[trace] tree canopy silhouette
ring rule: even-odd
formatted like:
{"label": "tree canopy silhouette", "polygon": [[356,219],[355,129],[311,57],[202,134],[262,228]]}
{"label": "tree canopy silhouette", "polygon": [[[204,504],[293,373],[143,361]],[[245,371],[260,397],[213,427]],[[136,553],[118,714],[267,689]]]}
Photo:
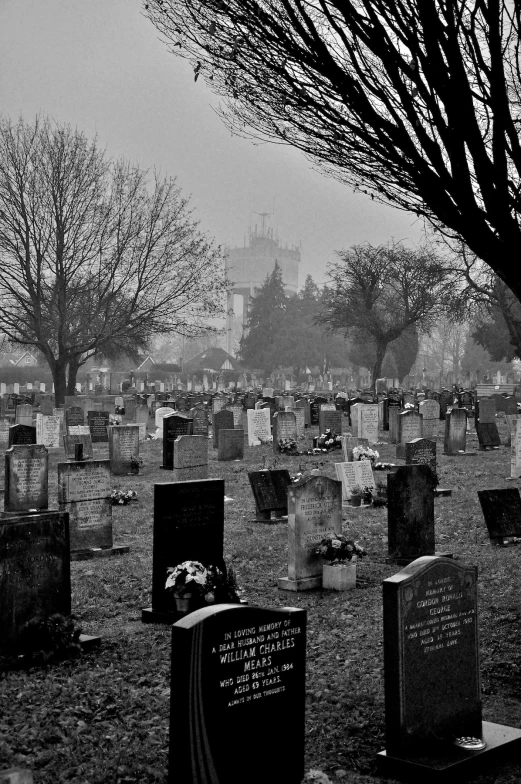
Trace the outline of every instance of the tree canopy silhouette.
{"label": "tree canopy silhouette", "polygon": [[298,148],[328,174],[369,194],[371,198],[412,212],[446,234],[463,239],[521,299],[521,274],[511,262],[521,245],[521,146],[519,136],[521,117],[521,3],[510,0],[208,0],[203,3],[190,0],[146,0],[145,12],[176,55],[190,59],[193,65],[195,82],[201,75],[222,100],[221,115],[235,132],[291,145]]}

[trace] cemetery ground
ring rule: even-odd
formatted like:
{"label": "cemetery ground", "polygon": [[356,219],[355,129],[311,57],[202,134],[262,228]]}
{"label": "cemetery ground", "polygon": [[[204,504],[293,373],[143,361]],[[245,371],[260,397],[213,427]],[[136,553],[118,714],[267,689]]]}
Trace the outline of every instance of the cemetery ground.
{"label": "cemetery ground", "polygon": [[[140,445],[144,464],[140,476],[113,477],[113,486],[138,491],[138,503],[114,507],[114,542],[131,546],[129,555],[72,562],[72,606],[83,633],[102,635],[101,647],[68,661],[2,672],[0,684],[0,769],[16,766],[33,768],[36,784],[113,782],[119,784],[166,782],[170,688],[170,628],[141,623],[141,609],[150,605],[152,563],[153,483],[171,481],[171,473],[160,469],[163,443],[150,441]],[[363,544],[369,556],[358,564],[358,588],[344,593],[320,591],[305,593],[281,592],[276,579],[287,574],[287,522],[255,523],[255,507],[247,472],[273,466],[272,446],[246,447],[244,461],[220,462],[209,440],[209,477],[225,478],[225,557],[232,562],[248,602],[268,607],[295,606],[308,611],[306,698],[306,778],[323,782],[308,771],[323,771],[332,781],[379,782],[375,774],[375,754],[385,747],[382,627],[382,580],[400,570],[387,562],[387,507],[344,507],[343,532]],[[446,457],[439,439],[437,459],[441,487],[452,489],[452,496],[435,500],[436,549],[451,552],[466,565],[478,565],[483,719],[521,728],[521,644],[520,571],[521,546],[492,547],[477,498],[477,490],[518,486],[518,482],[506,481],[510,473],[510,449],[505,446],[470,457]],[[277,468],[288,468],[291,474],[317,469],[335,479],[334,462],[341,462],[341,450],[310,456],[277,458]],[[510,784],[521,779],[521,763],[513,764],[474,779],[482,784]],[[50,450],[49,498],[57,499],[57,462],[65,460],[61,450]],[[394,462],[395,446],[379,444],[380,461]],[[318,428],[309,429],[301,446],[309,447]],[[95,445],[95,457],[106,457],[106,445]],[[478,447],[475,434],[469,434],[468,449]],[[498,420],[503,442],[507,436],[504,420]],[[278,784],[275,759],[272,784]],[[375,472],[376,481],[383,481],[384,473]],[[235,741],[230,736],[230,756]]]}

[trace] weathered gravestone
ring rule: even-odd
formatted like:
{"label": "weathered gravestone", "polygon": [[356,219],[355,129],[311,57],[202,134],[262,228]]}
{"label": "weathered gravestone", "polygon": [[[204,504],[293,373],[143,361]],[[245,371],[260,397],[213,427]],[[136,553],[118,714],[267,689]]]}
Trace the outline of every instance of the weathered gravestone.
{"label": "weathered gravestone", "polygon": [[233,417],[233,426],[238,428],[241,424],[242,418],[242,414],[243,410],[241,405],[237,404],[228,404],[226,410],[232,411]]}
{"label": "weathered gravestone", "polygon": [[424,464],[429,466],[434,473],[436,473],[436,442],[425,438],[417,438],[405,444],[405,460],[407,465],[420,465]]}
{"label": "weathered gravestone", "polygon": [[491,542],[495,544],[502,544],[513,537],[521,539],[521,499],[518,488],[506,488],[478,491],[478,496]]}
{"label": "weathered gravestone", "polygon": [[10,425],[9,420],[0,420],[0,445],[7,445],[9,441],[9,431]]}
{"label": "weathered gravestone", "polygon": [[152,582],[152,608],[142,609],[142,621],[146,623],[171,623],[177,619],[171,608],[170,598],[165,589],[168,567],[173,567],[187,560],[195,560],[207,565],[224,566],[223,551],[224,523],[224,479],[210,479],[168,483],[154,484],[154,512]]}
{"label": "weathered gravestone", "polygon": [[440,410],[440,405],[436,400],[430,399],[420,401],[419,408],[419,412],[421,416],[421,430],[423,438],[432,439],[436,439],[439,430]]}
{"label": "weathered gravestone", "polygon": [[410,561],[422,556],[435,554],[434,499],[435,478],[430,468],[426,465],[401,466],[395,473],[387,475],[388,503],[388,550],[390,558],[397,561]]}
{"label": "weathered gravestone", "polygon": [[295,417],[296,430],[298,438],[305,435],[305,414],[304,409],[295,407],[294,406],[291,410]]}
{"label": "weathered gravestone", "polygon": [[322,584],[322,568],[324,561],[315,551],[324,537],[342,534],[342,487],[341,482],[322,476],[312,476],[288,487],[288,577],[278,579],[278,586],[280,590],[301,591],[320,588]]}
{"label": "weathered gravestone", "polygon": [[182,414],[174,412],[170,409],[170,414],[162,418],[163,438],[163,463],[161,467],[166,470],[173,470],[174,464],[174,443],[179,436],[186,435],[191,435],[193,432],[193,420]]}
{"label": "weathered gravestone", "polygon": [[126,475],[130,473],[131,469],[131,460],[133,456],[139,457],[139,425],[120,425],[109,427],[109,458],[111,471],[113,475]]}
{"label": "weathered gravestone", "polygon": [[399,415],[402,412],[399,406],[394,405],[389,407],[388,413],[389,423],[389,443],[397,444],[399,439],[398,429]]}
{"label": "weathered gravestone", "polygon": [[99,443],[108,442],[108,429],[110,418],[108,412],[102,411],[88,411],[87,416],[90,433],[93,443]]}
{"label": "weathered gravestone", "polygon": [[344,462],[349,462],[353,461],[353,451],[356,446],[369,446],[368,439],[356,438],[348,436],[342,436],[341,443],[342,447],[343,459]]}
{"label": "weathered gravestone", "polygon": [[155,412],[155,425],[158,431],[156,438],[163,438],[163,419],[172,415],[174,410],[168,406],[162,406],[157,408]]}
{"label": "weathered gravestone", "polygon": [[33,416],[33,409],[32,405],[28,404],[19,404],[16,406],[15,423],[18,424],[32,426]]}
{"label": "weathered gravestone", "polygon": [[296,401],[295,405],[296,409],[302,409],[304,412],[304,427],[311,427],[311,417],[310,404],[308,399],[304,398]]}
{"label": "weathered gravestone", "polygon": [[270,415],[270,409],[265,409],[247,410],[248,436],[248,446],[257,446],[263,443],[270,442],[272,438],[271,434]]}
{"label": "weathered gravestone", "polygon": [[89,434],[71,434],[63,436],[63,442],[66,458],[68,460],[75,460],[75,447],[78,443],[82,445],[82,455],[84,460],[93,459],[93,451],[92,440]]}
{"label": "weathered gravestone", "polygon": [[0,655],[10,655],[23,653],[24,633],[27,624],[37,619],[45,621],[54,614],[69,616],[71,612],[71,598],[68,520],[66,514],[55,512],[45,512],[32,515],[0,520],[0,551],[1,579],[0,602]]}
{"label": "weathered gravestone", "polygon": [[361,461],[354,461],[339,463],[335,463],[335,469],[337,478],[342,484],[342,501],[350,501],[354,488],[358,488],[362,491],[366,489],[374,490],[376,486],[370,461],[363,460]]}
{"label": "weathered gravestone", "polygon": [[207,438],[201,435],[180,435],[175,440],[173,446],[173,481],[199,480],[208,478],[208,443]]}
{"label": "weathered gravestone", "polygon": [[[244,784],[246,771],[248,784],[264,784],[268,781],[301,784],[304,773],[305,657],[306,635],[306,610],[294,608],[269,608],[222,605],[195,611],[172,626],[172,643],[169,784]],[[233,755],[228,746],[233,737]]]}
{"label": "weathered gravestone", "polygon": [[291,478],[287,469],[278,469],[276,470],[264,470],[253,472],[249,472],[248,476],[256,504],[257,521],[262,522],[270,520],[272,511],[276,519],[288,514],[288,507],[287,492],[288,488],[291,483]]}
{"label": "weathered gravestone", "polygon": [[319,412],[319,430],[320,434],[324,434],[328,430],[338,435],[342,433],[342,412],[337,410],[333,404],[321,404]]}
{"label": "weathered gravestone", "polygon": [[278,411],[273,417],[273,449],[276,454],[280,453],[280,442],[286,440],[297,440],[296,420],[293,411],[283,412]]}
{"label": "weathered gravestone", "polygon": [[448,558],[422,557],[383,582],[386,749],[377,756],[380,772],[398,779],[438,782],[467,780],[470,774],[478,775],[488,755],[500,758],[502,750],[521,744],[521,731],[482,721],[477,607],[477,568],[464,566]]}
{"label": "weathered gravestone", "polygon": [[53,416],[47,416],[40,414],[36,414],[36,427],[37,443],[45,446],[48,448],[60,448],[60,437],[61,421],[59,417]]}
{"label": "weathered gravestone", "polygon": [[412,410],[408,410],[398,414],[398,444],[396,450],[396,455],[397,459],[405,459],[405,444],[414,439],[422,437],[422,419],[419,413]]}
{"label": "weathered gravestone", "polygon": [[23,445],[36,444],[36,427],[24,425],[14,425],[9,428],[9,438],[8,443],[9,447],[19,445]]}
{"label": "weathered gravestone", "polygon": [[496,401],[494,398],[486,397],[482,397],[478,398],[477,415],[480,424],[496,423]]}
{"label": "weathered gravestone", "polygon": [[26,445],[18,445],[9,448],[5,455],[5,483],[4,506],[5,512],[13,513],[26,512],[30,510],[46,510],[48,506],[48,452],[44,446]]}
{"label": "weathered gravestone", "polygon": [[72,560],[81,560],[93,557],[116,555],[129,552],[129,546],[117,546],[113,545],[110,460],[92,460],[83,462],[58,463],[58,499],[60,511],[68,511],[69,517],[71,553]]}
{"label": "weathered gravestone", "polygon": [[513,427],[511,435],[511,470],[510,475],[512,479],[519,478],[521,477],[521,420],[516,418],[513,422]]}
{"label": "weathered gravestone", "polygon": [[486,422],[476,421],[476,431],[480,450],[485,451],[488,449],[497,449],[501,445],[501,441],[496,422]]}
{"label": "weathered gravestone", "polygon": [[357,410],[358,420],[358,434],[360,438],[367,439],[369,443],[378,443],[378,404],[360,404]]}
{"label": "weathered gravestone", "polygon": [[84,417],[84,410],[82,406],[77,405],[73,405],[65,409],[65,423],[67,428],[77,426],[82,426],[85,424]]}
{"label": "weathered gravestone", "polygon": [[193,423],[192,428],[192,435],[201,435],[208,438],[208,414],[205,408],[192,408],[190,411],[190,417]]}
{"label": "weathered gravestone", "polygon": [[466,452],[467,413],[466,409],[457,409],[455,408],[446,414],[445,421],[444,454],[454,456],[475,455],[475,452]]}
{"label": "weathered gravestone", "polygon": [[221,428],[219,432],[218,455],[218,460],[222,461],[237,460],[242,460],[244,456],[244,429],[235,429],[233,430]]}
{"label": "weathered gravestone", "polygon": [[218,449],[218,438],[220,429],[234,429],[234,423],[233,412],[223,409],[222,409],[213,414],[213,447]]}

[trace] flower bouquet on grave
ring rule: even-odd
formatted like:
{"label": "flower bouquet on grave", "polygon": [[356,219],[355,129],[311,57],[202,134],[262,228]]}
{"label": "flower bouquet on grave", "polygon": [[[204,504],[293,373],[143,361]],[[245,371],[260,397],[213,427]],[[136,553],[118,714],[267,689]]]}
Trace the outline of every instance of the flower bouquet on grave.
{"label": "flower bouquet on grave", "polygon": [[110,495],[112,505],[126,505],[132,501],[137,501],[138,497],[137,492],[133,490],[124,490],[114,489]]}
{"label": "flower bouquet on grave", "polygon": [[139,455],[133,454],[130,459],[130,468],[132,474],[139,474],[140,469],[143,465],[143,459]]}
{"label": "flower bouquet on grave", "polygon": [[315,554],[329,561],[331,565],[344,563],[364,557],[368,554],[358,543],[353,540],[347,539],[343,534],[338,536],[328,537],[324,538],[316,549]]}
{"label": "flower bouquet on grave", "polygon": [[366,555],[366,551],[355,542],[342,535],[324,538],[314,553],[326,559],[330,562],[323,565],[323,573],[322,588],[332,590],[343,591],[356,588],[356,560]]}
{"label": "flower bouquet on grave", "polygon": [[117,426],[122,424],[122,419],[115,416],[109,416],[109,425],[112,426]]}
{"label": "flower bouquet on grave", "polygon": [[278,443],[279,451],[284,454],[292,456],[297,456],[302,453],[299,452],[296,440],[289,438],[279,439]]}
{"label": "flower bouquet on grave", "polygon": [[377,471],[390,470],[396,467],[396,464],[393,463],[377,462],[373,464],[373,470]]}
{"label": "flower bouquet on grave", "polygon": [[354,506],[360,506],[362,501],[363,495],[363,490],[362,485],[354,484],[351,489],[351,504]]}
{"label": "flower bouquet on grave", "polygon": [[369,505],[373,503],[373,492],[372,488],[368,486],[364,486],[362,490],[362,499],[364,503]]}
{"label": "flower bouquet on grave", "polygon": [[207,573],[206,568],[199,561],[186,561],[174,567],[167,567],[167,577],[165,585],[165,589],[173,595],[178,612],[186,613],[190,611],[191,603],[199,605],[206,589]]}
{"label": "flower bouquet on grave", "polygon": [[353,461],[359,461],[363,460],[370,461],[372,465],[378,460],[379,456],[378,451],[374,450],[367,446],[363,445],[359,445],[353,448]]}
{"label": "flower bouquet on grave", "polygon": [[325,433],[313,439],[313,443],[314,449],[321,451],[329,451],[332,449],[337,449],[341,448],[341,436],[335,433],[330,429],[326,429]]}
{"label": "flower bouquet on grave", "polygon": [[405,403],[404,405],[404,409],[407,410],[411,410],[415,407],[413,403]]}

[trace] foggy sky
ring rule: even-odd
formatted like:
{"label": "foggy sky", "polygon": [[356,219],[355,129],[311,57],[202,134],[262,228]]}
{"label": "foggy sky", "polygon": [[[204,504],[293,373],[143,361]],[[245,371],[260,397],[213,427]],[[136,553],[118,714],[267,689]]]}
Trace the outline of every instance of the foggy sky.
{"label": "foggy sky", "polygon": [[274,144],[258,144],[230,135],[211,107],[219,103],[200,78],[195,84],[190,64],[170,54],[152,24],[141,14],[141,0],[0,0],[0,111],[6,115],[32,120],[38,111],[79,128],[92,138],[95,134],[111,156],[125,156],[145,168],[157,168],[164,174],[175,175],[194,208],[204,230],[221,244],[242,245],[249,226],[260,220],[254,212],[275,212],[270,221],[283,244],[303,246],[299,282],[310,272],[317,282],[322,282],[327,262],[335,258],[335,251],[360,242],[382,243],[394,239],[413,244],[422,238],[422,226],[413,215],[380,205],[317,172],[298,150]]}

